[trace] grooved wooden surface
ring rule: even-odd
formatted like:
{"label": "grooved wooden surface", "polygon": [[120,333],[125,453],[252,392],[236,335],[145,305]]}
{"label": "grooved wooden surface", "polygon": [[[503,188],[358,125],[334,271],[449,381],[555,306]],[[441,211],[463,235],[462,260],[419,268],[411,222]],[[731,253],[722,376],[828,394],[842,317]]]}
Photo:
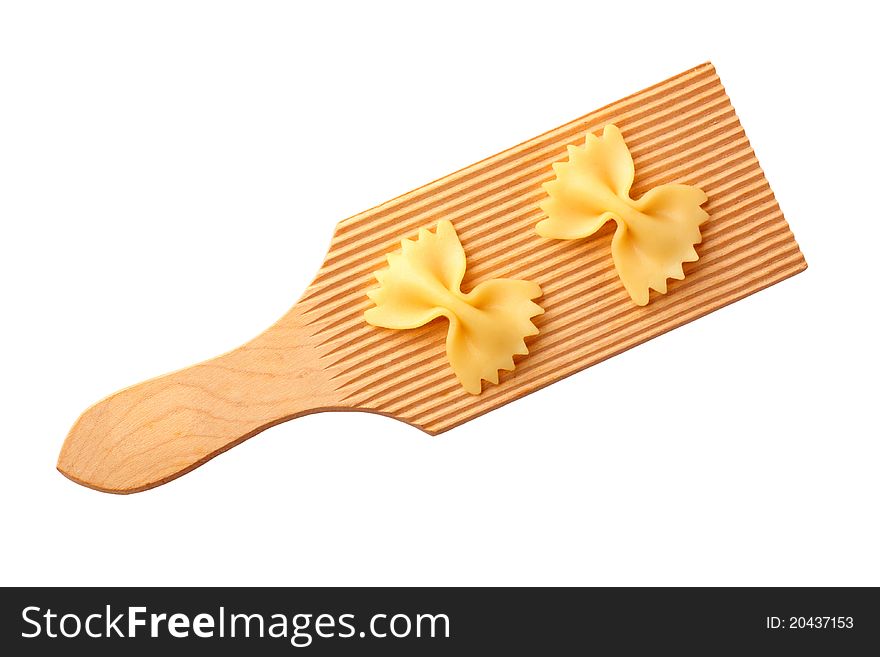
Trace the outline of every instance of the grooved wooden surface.
{"label": "grooved wooden surface", "polygon": [[[206,362],[118,391],[85,411],[72,428],[59,454],[58,469],[76,482],[104,491],[127,494],[172,480],[274,424],[317,411],[361,409],[390,415],[436,434],[806,269],[806,265],[712,65],[705,64],[339,224],[324,264],[302,299],[278,322],[244,346]],[[542,183],[553,177],[551,164],[566,157],[565,146],[583,143],[586,131],[600,131],[607,122],[620,127],[635,163],[634,198],[657,184],[676,182],[697,185],[709,195],[699,262],[684,264],[685,281],[670,281],[668,295],[653,294],[649,306],[635,306],[618,279],[609,250],[613,223],[587,240],[564,241],[539,238],[533,227],[541,218]],[[468,395],[455,378],[445,356],[446,323],[442,319],[412,331],[392,331],[367,325],[362,314],[371,304],[365,292],[378,284],[373,276],[404,237],[415,237],[420,227],[433,227],[440,218],[452,221],[468,256],[463,291],[486,278],[510,277],[532,280],[542,285],[544,314],[533,319],[541,334],[527,339],[530,355],[518,358],[516,371],[501,374],[500,385],[485,384],[481,396]]]}
{"label": "grooved wooden surface", "polygon": [[[436,434],[806,269],[806,265],[712,64],[704,64],[488,159],[340,223],[323,266],[298,306],[342,405],[390,414]],[[700,186],[709,197],[698,262],[684,264],[685,281],[670,281],[668,295],[652,294],[649,306],[635,307],[619,281],[609,252],[613,222],[592,238],[578,241],[543,240],[534,233],[534,224],[543,217],[538,205],[544,194],[541,184],[554,176],[549,165],[566,157],[565,146],[583,143],[586,131],[597,132],[608,122],[620,127],[635,162],[634,199],[655,185],[677,182]],[[412,331],[390,331],[365,324],[362,314],[371,305],[365,292],[376,285],[373,273],[385,265],[385,256],[424,226],[432,226],[440,219],[452,220],[467,254],[468,267],[463,290],[487,278],[506,277],[530,279],[542,285],[545,314],[534,319],[541,333],[528,341],[530,356],[518,357],[515,372],[502,372],[500,385],[485,384],[481,396],[471,396],[460,387],[445,359],[443,319]]]}

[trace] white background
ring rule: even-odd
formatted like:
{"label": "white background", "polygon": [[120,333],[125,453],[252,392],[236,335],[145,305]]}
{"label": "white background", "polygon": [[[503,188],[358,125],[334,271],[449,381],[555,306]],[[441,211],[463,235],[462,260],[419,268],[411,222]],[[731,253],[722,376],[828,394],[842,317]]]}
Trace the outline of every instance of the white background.
{"label": "white background", "polygon": [[[0,249],[2,409],[0,582],[4,584],[231,585],[451,584],[646,585],[880,585],[877,266],[880,237],[877,197],[877,26],[858,4],[732,3],[724,13],[705,3],[437,3],[431,8],[284,2],[30,2],[0,3]],[[321,263],[335,222],[709,59],[715,64],[809,264],[807,272],[436,438],[386,418],[361,413],[315,415],[273,428],[169,485],[133,496],[104,495],[69,482],[54,467],[63,438],[82,409],[117,389],[229,350],[263,330],[291,306]]]}

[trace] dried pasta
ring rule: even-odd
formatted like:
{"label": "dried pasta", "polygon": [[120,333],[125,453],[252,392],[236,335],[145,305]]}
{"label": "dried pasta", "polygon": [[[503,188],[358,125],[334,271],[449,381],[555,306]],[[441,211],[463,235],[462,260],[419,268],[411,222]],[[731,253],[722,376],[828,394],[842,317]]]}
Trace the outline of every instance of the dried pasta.
{"label": "dried pasta", "polygon": [[614,220],[617,225],[612,241],[611,252],[618,275],[630,297],[637,305],[644,306],[649,302],[649,288],[666,294],[668,278],[684,279],[682,263],[699,260],[694,245],[702,241],[699,227],[709,216],[700,206],[708,200],[706,194],[697,187],[681,184],[666,184],[653,188],[636,201],[629,196],[634,176],[633,160],[619,129],[613,125],[606,125],[601,138],[589,133],[583,146],[568,146],[568,161],[554,163],[555,179],[543,185],[549,196],[540,205],[547,217],[537,224],[536,231],[543,237],[568,240],[585,238],[595,233],[608,221]]}
{"label": "dried pasta", "polygon": [[369,291],[368,296],[376,305],[365,312],[365,320],[372,325],[392,329],[409,329],[421,326],[439,317],[447,317],[449,324],[446,341],[446,351],[451,368],[465,390],[472,394],[480,394],[483,380],[498,384],[498,370],[514,370],[513,356],[528,354],[524,338],[538,334],[538,329],[530,319],[544,312],[533,300],[543,294],[538,284],[526,280],[494,279],[478,283],[471,292],[463,293],[460,287],[466,268],[466,257],[453,225],[444,219],[438,223],[436,233],[421,228],[417,240],[402,239],[401,251],[387,256],[388,267],[375,273],[381,287]]}

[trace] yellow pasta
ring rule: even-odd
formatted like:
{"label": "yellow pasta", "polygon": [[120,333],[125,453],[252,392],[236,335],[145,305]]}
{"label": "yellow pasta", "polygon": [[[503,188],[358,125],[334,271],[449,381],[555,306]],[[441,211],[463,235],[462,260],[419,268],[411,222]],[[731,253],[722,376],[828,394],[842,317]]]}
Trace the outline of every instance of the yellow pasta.
{"label": "yellow pasta", "polygon": [[439,222],[435,233],[422,228],[416,241],[403,238],[400,252],[387,256],[389,266],[375,274],[381,286],[367,293],[376,306],[365,311],[365,320],[372,325],[392,329],[409,329],[421,326],[441,316],[446,317],[449,323],[446,342],[447,356],[453,371],[467,392],[478,395],[482,389],[482,379],[498,384],[498,370],[514,370],[513,356],[528,354],[524,338],[539,333],[530,318],[543,313],[543,309],[531,300],[542,296],[541,288],[535,283],[523,280],[495,279],[480,283],[469,293],[461,292],[460,287],[466,268],[466,257],[452,223],[444,220]]}
{"label": "yellow pasta", "polygon": [[548,217],[536,225],[537,233],[544,237],[569,240],[585,238],[595,233],[610,219],[617,223],[611,247],[613,261],[624,287],[637,305],[644,306],[649,302],[649,288],[666,294],[668,278],[684,279],[682,263],[699,260],[694,245],[701,241],[699,226],[708,219],[708,215],[700,206],[707,201],[706,193],[694,186],[679,184],[661,185],[650,190],[636,201],[629,196],[634,176],[633,160],[618,127],[606,124],[601,138],[589,133],[583,146],[568,146],[569,161],[554,163],[555,179],[543,185],[549,196],[540,206]]}

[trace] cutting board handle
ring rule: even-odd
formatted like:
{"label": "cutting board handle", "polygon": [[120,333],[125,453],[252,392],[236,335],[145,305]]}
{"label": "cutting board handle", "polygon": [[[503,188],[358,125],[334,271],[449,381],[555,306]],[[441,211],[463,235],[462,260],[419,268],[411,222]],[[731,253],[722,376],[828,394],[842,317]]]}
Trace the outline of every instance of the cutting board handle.
{"label": "cutting board handle", "polygon": [[119,391],[86,410],[72,428],[63,445],[57,466],[64,475],[79,483],[105,492],[132,493],[159,485],[186,473],[215,456],[271,426],[302,415],[338,406],[309,339],[295,310],[260,336],[236,350],[211,360]]}

